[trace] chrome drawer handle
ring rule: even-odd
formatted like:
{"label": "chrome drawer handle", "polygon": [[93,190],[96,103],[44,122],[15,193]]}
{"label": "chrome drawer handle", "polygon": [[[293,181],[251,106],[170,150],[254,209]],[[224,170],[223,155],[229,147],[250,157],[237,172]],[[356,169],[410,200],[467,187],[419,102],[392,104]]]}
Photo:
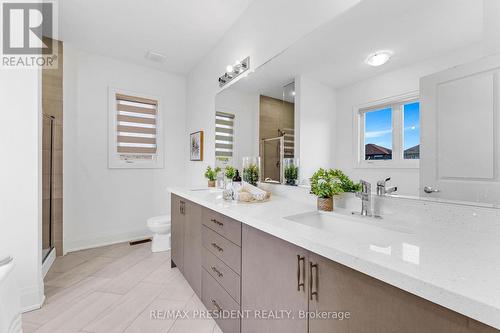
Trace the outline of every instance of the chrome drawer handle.
{"label": "chrome drawer handle", "polygon": [[213,272],[217,274],[219,278],[222,277],[223,277],[223,273],[218,270],[215,266],[212,266],[211,268]]}
{"label": "chrome drawer handle", "polygon": [[214,305],[218,312],[222,312],[222,309],[214,299],[211,300],[211,301],[213,305]]}
{"label": "chrome drawer handle", "polygon": [[221,222],[213,218],[212,217],[211,222],[214,222],[212,223],[216,224],[222,227],[223,225],[224,227],[224,223]]}
{"label": "chrome drawer handle", "polygon": [[223,248],[219,246],[215,243],[211,243],[212,246],[220,252],[223,252]]}

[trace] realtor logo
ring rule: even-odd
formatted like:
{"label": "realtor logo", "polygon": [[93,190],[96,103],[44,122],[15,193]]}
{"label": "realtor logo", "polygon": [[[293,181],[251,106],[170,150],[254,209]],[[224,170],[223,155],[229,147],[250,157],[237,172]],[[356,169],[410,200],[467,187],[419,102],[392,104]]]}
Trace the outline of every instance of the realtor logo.
{"label": "realtor logo", "polygon": [[57,64],[57,50],[54,50],[54,46],[57,46],[57,41],[53,41],[54,35],[54,4],[50,2],[23,3],[19,2],[2,2],[2,47],[2,67],[50,67],[54,68]]}

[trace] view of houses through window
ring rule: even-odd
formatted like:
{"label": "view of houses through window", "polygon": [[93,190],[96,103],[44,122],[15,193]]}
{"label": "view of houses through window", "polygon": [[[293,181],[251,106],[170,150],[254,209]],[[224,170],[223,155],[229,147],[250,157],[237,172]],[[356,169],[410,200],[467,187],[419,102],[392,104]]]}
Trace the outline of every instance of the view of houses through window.
{"label": "view of houses through window", "polygon": [[[364,119],[364,161],[387,160],[394,160],[398,159],[411,160],[419,159],[420,155],[420,127],[419,123],[420,117],[420,103],[416,101],[405,103],[397,103],[391,106],[376,109],[363,112],[362,116]],[[402,147],[398,147],[397,152],[402,152],[401,156],[392,156],[395,149],[392,145],[396,142],[401,142]]]}

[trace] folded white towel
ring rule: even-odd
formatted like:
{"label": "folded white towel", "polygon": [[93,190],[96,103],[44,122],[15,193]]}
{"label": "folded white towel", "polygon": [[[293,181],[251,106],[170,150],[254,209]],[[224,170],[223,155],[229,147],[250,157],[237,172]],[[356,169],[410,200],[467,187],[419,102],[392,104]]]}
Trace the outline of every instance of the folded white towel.
{"label": "folded white towel", "polygon": [[246,192],[250,193],[255,200],[259,200],[260,201],[265,200],[267,193],[267,192],[261,189],[246,182],[242,182],[242,187],[241,189]]}

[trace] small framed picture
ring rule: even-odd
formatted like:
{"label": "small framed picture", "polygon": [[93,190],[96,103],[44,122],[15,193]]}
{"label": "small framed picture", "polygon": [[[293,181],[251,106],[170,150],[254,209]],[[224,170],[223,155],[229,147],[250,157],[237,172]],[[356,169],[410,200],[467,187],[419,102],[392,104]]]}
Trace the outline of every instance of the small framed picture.
{"label": "small framed picture", "polygon": [[199,131],[190,134],[190,160],[193,161],[203,161],[203,143],[204,139],[203,135],[203,131]]}

